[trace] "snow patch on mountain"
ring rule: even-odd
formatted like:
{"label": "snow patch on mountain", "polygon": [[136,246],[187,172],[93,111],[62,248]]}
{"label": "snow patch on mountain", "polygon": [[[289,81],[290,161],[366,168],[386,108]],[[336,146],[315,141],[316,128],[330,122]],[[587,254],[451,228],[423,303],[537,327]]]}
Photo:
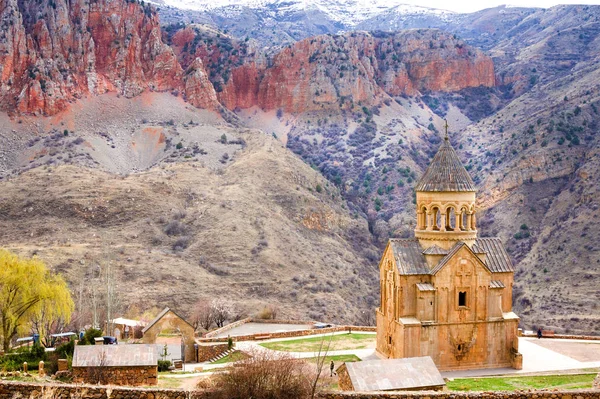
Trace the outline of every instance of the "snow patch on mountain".
{"label": "snow patch on mountain", "polygon": [[275,18],[289,13],[302,11],[306,12],[317,11],[325,15],[333,21],[349,26],[353,26],[382,14],[391,12],[401,15],[433,15],[441,17],[455,14],[450,11],[405,4],[403,0],[152,0],[153,4],[162,5],[187,10],[213,13],[229,17],[241,13],[244,8],[263,12],[269,16]]}

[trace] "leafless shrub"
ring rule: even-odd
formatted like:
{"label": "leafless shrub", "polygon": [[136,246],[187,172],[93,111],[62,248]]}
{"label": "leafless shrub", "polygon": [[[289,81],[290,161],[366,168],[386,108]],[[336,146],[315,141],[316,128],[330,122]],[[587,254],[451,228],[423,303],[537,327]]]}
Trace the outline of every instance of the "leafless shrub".
{"label": "leafless shrub", "polygon": [[189,236],[184,236],[179,238],[173,243],[172,247],[173,251],[181,251],[185,249],[189,246],[191,240]]}
{"label": "leafless shrub", "polygon": [[278,309],[279,308],[275,305],[267,305],[257,314],[257,318],[262,319],[275,319],[277,315]]}
{"label": "leafless shrub", "polygon": [[166,225],[164,229],[164,233],[170,236],[180,235],[185,233],[186,231],[186,226],[182,223],[177,220],[172,220]]}
{"label": "leafless shrub", "polygon": [[292,358],[288,355],[269,351],[253,351],[250,357],[237,363],[229,372],[217,375],[215,379],[215,388],[211,391],[217,399],[244,399],[248,398],[259,399],[300,399],[313,397],[313,380],[314,372],[308,364],[299,359]]}
{"label": "leafless shrub", "polygon": [[105,350],[102,350],[98,356],[94,366],[87,367],[86,372],[87,372],[88,382],[95,384],[107,384],[109,379],[107,363],[107,355]]}
{"label": "leafless shrub", "polygon": [[183,220],[187,216],[185,211],[181,210],[178,210],[174,212],[172,218],[175,220]]}

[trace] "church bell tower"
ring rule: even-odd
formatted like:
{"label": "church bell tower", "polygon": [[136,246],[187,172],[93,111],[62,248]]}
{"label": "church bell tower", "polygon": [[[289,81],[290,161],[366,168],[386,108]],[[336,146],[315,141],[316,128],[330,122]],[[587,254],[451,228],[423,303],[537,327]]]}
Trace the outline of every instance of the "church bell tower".
{"label": "church bell tower", "polygon": [[445,124],[446,133],[442,144],[416,187],[417,223],[415,231],[415,236],[423,248],[439,247],[447,251],[459,241],[463,242],[472,247],[477,237],[475,200],[476,202],[476,189],[472,180],[449,141],[447,123]]}

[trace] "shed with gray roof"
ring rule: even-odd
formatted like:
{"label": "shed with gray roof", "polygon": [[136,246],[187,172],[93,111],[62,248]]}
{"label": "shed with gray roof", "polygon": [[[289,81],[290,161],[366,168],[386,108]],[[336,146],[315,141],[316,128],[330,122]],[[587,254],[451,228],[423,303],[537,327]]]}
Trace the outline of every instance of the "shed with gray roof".
{"label": "shed with gray roof", "polygon": [[430,356],[418,357],[396,359],[374,360],[345,363],[337,369],[339,381],[339,387],[344,390],[348,390],[365,392],[370,391],[425,390],[440,390],[444,388],[445,382]]}
{"label": "shed with gray roof", "polygon": [[82,382],[95,384],[100,383],[106,384],[139,386],[144,385],[157,385],[158,357],[155,345],[141,344],[123,344],[121,345],[79,345],[75,346],[72,365],[74,382]]}

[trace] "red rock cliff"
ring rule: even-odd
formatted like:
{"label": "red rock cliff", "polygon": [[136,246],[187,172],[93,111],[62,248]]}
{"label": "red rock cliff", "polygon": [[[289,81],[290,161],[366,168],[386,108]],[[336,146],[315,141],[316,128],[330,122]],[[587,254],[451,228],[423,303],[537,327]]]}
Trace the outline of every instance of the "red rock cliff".
{"label": "red rock cliff", "polygon": [[384,92],[392,96],[405,95],[415,95],[419,92],[436,91],[456,91],[468,87],[493,86],[495,82],[493,61],[480,51],[447,33],[428,29],[404,31],[393,34],[348,33],[343,35],[325,35],[306,39],[284,49],[274,56],[269,62],[248,44],[198,28],[187,27],[172,35],[172,44],[183,66],[196,56],[202,58],[214,85],[220,102],[229,109],[246,108],[257,105],[266,110],[281,108],[288,112],[297,113],[360,102],[367,104],[377,102]]}
{"label": "red rock cliff", "polygon": [[[2,79],[0,87],[0,104],[3,109],[27,113],[51,115],[65,108],[70,101],[89,94],[99,94],[108,91],[116,91],[128,97],[134,96],[147,89],[156,90],[185,89],[185,77],[181,67],[171,48],[163,42],[157,14],[152,7],[124,0],[54,0],[50,1],[20,0],[0,0],[0,75]],[[204,108],[216,108],[216,96],[205,93],[199,98],[195,89],[188,96],[191,103]],[[210,84],[194,75],[194,80],[208,90],[213,90]]]}

